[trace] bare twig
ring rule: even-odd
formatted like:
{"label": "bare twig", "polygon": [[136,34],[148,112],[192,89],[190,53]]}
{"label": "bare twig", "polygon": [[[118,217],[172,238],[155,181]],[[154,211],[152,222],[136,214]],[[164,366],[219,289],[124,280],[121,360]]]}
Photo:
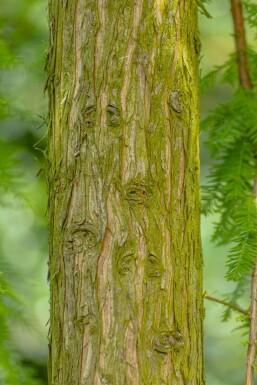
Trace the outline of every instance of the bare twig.
{"label": "bare twig", "polygon": [[[235,33],[235,38],[237,53],[238,73],[240,85],[246,89],[252,89],[253,87],[249,70],[247,56],[247,50],[245,30],[242,5],[242,0],[230,0]],[[255,262],[252,275],[251,288],[251,296],[250,319],[250,324],[249,343],[248,348],[246,370],[245,385],[254,385],[254,365],[256,356],[257,320],[257,262]],[[254,180],[254,196],[257,201],[257,179]]]}
{"label": "bare twig", "polygon": [[204,298],[209,300],[223,305],[235,311],[248,317],[250,317],[249,311],[246,310],[230,302],[216,298],[217,297],[210,296],[205,293],[204,296]]}

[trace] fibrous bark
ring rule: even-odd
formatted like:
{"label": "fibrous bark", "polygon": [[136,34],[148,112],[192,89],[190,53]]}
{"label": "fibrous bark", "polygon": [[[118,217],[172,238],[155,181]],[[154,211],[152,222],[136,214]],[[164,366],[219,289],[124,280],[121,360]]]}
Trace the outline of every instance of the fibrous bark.
{"label": "fibrous bark", "polygon": [[50,46],[48,65],[48,88],[50,100],[49,159],[50,262],[51,310],[49,344],[49,385],[203,385],[202,340],[202,263],[199,226],[198,93],[198,50],[197,12],[195,0],[72,0],[49,0]]}

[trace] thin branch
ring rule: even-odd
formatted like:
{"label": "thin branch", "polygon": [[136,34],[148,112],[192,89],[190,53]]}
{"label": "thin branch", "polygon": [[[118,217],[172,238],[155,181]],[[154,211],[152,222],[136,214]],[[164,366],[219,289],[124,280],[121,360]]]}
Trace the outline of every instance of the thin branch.
{"label": "thin branch", "polygon": [[235,311],[248,317],[250,317],[249,311],[246,310],[230,302],[228,302],[224,300],[219,299],[212,296],[210,296],[205,293],[204,296],[204,298],[215,302],[223,305]]}
{"label": "thin branch", "polygon": [[257,261],[255,263],[252,275],[251,296],[250,322],[250,326],[249,341],[247,357],[246,374],[245,385],[254,385],[254,365],[256,356],[256,352],[257,320],[257,266]]}
{"label": "thin branch", "polygon": [[235,39],[237,54],[238,73],[240,85],[246,89],[250,89],[253,87],[249,71],[247,55],[247,49],[245,29],[244,22],[242,4],[242,0],[230,0],[235,34]]}

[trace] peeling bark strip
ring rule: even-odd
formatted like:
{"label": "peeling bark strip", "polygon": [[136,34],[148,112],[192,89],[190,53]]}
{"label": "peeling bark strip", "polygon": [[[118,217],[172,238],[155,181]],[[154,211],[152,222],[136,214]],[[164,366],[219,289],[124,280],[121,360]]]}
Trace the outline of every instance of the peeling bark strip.
{"label": "peeling bark strip", "polygon": [[72,0],[49,0],[50,46],[48,65],[48,88],[50,100],[49,159],[50,258],[51,314],[49,340],[49,385],[200,385],[204,383],[202,355],[202,262],[199,229],[198,90],[197,5],[195,0]]}

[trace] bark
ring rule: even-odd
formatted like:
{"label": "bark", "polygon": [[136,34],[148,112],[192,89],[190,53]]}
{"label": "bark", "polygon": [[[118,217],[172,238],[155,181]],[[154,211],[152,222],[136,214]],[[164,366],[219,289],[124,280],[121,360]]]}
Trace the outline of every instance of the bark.
{"label": "bark", "polygon": [[198,51],[197,8],[195,0],[97,0],[49,0],[50,47],[48,65],[48,89],[50,100],[50,113],[48,169],[50,225],[50,282],[49,385],[203,385],[202,314],[202,262],[199,223],[198,94]]}

